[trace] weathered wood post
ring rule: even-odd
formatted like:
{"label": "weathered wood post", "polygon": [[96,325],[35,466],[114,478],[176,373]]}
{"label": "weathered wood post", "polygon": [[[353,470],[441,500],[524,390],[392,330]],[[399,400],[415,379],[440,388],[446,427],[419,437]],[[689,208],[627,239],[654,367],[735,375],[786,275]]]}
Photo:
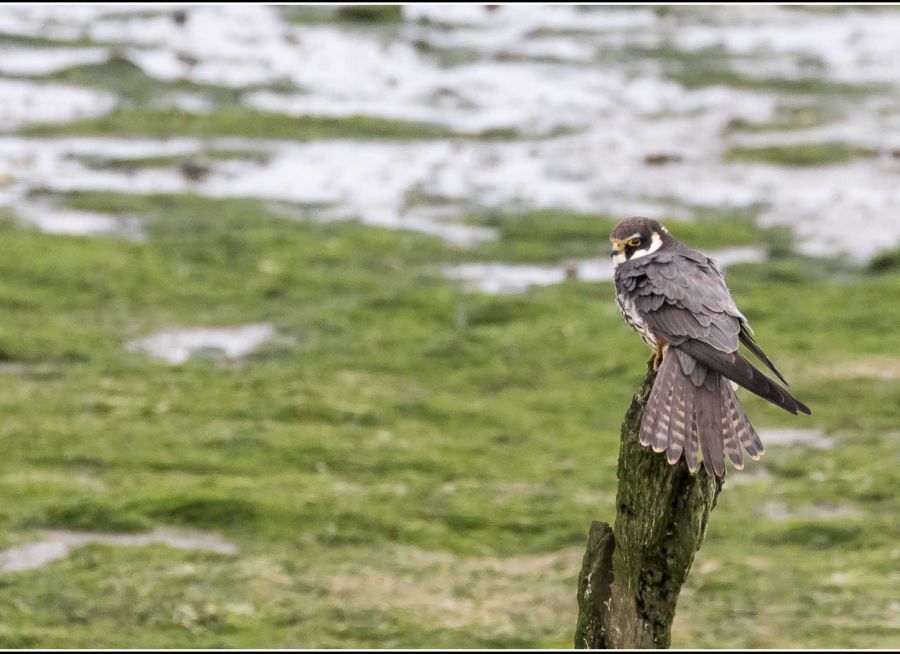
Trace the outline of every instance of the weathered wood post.
{"label": "weathered wood post", "polygon": [[648,371],[625,416],[621,431],[616,519],[614,528],[603,522],[592,522],[578,585],[579,612],[574,647],[581,649],[638,648],[668,648],[671,640],[671,626],[679,593],[705,535],[708,520],[722,486],[722,480],[707,475],[702,467],[696,474],[691,474],[683,459],[676,465],[668,465],[664,455],[640,445],[638,438],[640,425],[655,376],[651,361]]}

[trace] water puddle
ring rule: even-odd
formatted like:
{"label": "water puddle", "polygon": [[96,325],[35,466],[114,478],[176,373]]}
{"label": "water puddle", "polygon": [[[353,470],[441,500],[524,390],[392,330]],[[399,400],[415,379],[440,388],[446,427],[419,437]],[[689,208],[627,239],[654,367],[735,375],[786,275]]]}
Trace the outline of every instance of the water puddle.
{"label": "water puddle", "polygon": [[829,437],[822,431],[813,429],[784,429],[768,429],[760,430],[760,438],[767,449],[770,445],[781,446],[794,446],[798,445],[815,449],[830,449],[833,445],[833,439]]}
{"label": "water puddle", "polygon": [[[890,155],[808,168],[725,161],[729,147],[747,143],[774,144],[838,138],[846,143],[896,149],[900,106],[890,93],[851,96],[845,116],[804,134],[781,131],[735,134],[730,125],[770,123],[785,100],[783,91],[763,79],[811,79],[826,86],[830,83],[895,82],[900,76],[900,18],[897,12],[849,11],[834,15],[769,6],[751,14],[740,7],[693,7],[685,11],[601,7],[408,5],[401,21],[388,27],[288,21],[279,7],[238,5],[171,7],[133,5],[128,7],[18,6],[0,14],[1,32],[62,40],[60,47],[4,46],[5,70],[40,76],[67,64],[95,62],[117,43],[122,54],[154,79],[198,82],[242,90],[240,102],[260,110],[297,116],[367,116],[437,123],[459,133],[503,129],[502,138],[294,142],[274,143],[271,161],[222,161],[202,180],[186,179],[175,167],[132,170],[89,170],[66,158],[78,144],[68,139],[28,139],[29,157],[10,158],[17,139],[0,138],[0,175],[10,175],[16,189],[111,190],[132,193],[197,193],[218,197],[248,197],[336,207],[333,214],[388,228],[419,230],[465,246],[491,234],[428,216],[429,204],[410,211],[407,198],[416,193],[485,208],[555,209],[621,216],[643,213],[664,218],[676,207],[704,206],[757,212],[762,224],[790,226],[802,253],[816,255],[848,254],[861,261],[900,244],[898,158]],[[110,111],[117,98],[106,92],[35,81],[0,79],[0,130],[36,121],[63,121]],[[665,60],[692,57],[709,47],[748,84],[683,85],[668,74]],[[165,101],[190,111],[209,111],[208,99],[183,92]],[[145,139],[120,138],[102,146],[139,152]],[[847,228],[881,236],[848,246]],[[532,270],[526,273],[538,281],[558,277],[558,271]],[[0,203],[14,207],[22,197],[0,189]],[[86,38],[104,47],[74,47]],[[808,102],[824,102],[813,93]]]}
{"label": "water puddle", "polygon": [[46,233],[85,236],[113,236],[126,238],[135,241],[142,241],[146,239],[139,218],[63,209],[50,204],[29,203],[17,205],[16,217]]}
{"label": "water puddle", "polygon": [[112,109],[117,104],[114,94],[67,85],[36,83],[31,81],[4,79],[0,78],[0,132],[14,129],[29,123],[50,123],[65,122],[87,117],[101,115]]}
{"label": "water puddle", "polygon": [[[463,281],[467,290],[493,294],[521,293],[534,286],[547,286],[561,283],[567,279],[574,279],[593,282],[612,281],[614,270],[609,257],[569,261],[553,265],[525,265],[494,263],[483,264],[479,263],[465,264],[445,268],[444,273],[447,278]],[[758,263],[767,260],[767,252],[764,248],[744,247],[735,247],[708,253],[723,268],[739,263]]]}
{"label": "water puddle", "polygon": [[0,46],[0,74],[20,76],[30,75],[41,76],[47,75],[76,66],[101,63],[109,59],[109,51],[104,48],[40,48],[17,47],[13,48]]}
{"label": "water puddle", "polygon": [[259,323],[233,327],[168,329],[158,332],[149,337],[129,342],[126,347],[131,351],[141,351],[153,357],[174,365],[183,363],[193,357],[202,355],[235,359],[245,356],[276,337],[276,332],[272,323]]}
{"label": "water puddle", "polygon": [[157,529],[149,533],[133,534],[113,534],[57,530],[45,532],[42,540],[17,546],[0,552],[0,572],[15,572],[40,568],[69,555],[73,549],[92,543],[121,547],[135,547],[159,544],[163,544],[176,549],[207,551],[222,554],[237,554],[237,546],[217,534],[202,532],[185,532],[168,529]]}

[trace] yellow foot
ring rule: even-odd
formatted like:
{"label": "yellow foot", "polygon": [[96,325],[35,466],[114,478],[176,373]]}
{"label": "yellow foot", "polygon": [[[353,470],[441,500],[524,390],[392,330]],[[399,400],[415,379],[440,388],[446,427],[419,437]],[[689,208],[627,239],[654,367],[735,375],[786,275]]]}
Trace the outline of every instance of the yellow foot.
{"label": "yellow foot", "polygon": [[654,350],[653,363],[653,367],[654,371],[658,371],[659,367],[661,363],[664,358],[667,348],[667,344],[657,339],[657,344]]}

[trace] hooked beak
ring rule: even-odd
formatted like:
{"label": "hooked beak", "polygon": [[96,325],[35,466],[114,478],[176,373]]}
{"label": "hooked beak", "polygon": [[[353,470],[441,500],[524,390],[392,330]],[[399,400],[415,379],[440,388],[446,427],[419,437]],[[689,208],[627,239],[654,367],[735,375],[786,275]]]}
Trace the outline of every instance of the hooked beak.
{"label": "hooked beak", "polygon": [[623,243],[619,241],[612,241],[612,248],[610,254],[611,256],[615,256],[621,253],[623,249]]}

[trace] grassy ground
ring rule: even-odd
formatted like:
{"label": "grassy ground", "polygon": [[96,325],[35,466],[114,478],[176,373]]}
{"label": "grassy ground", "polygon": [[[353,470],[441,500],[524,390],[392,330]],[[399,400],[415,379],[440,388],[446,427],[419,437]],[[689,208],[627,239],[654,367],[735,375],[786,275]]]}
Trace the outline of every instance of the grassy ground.
{"label": "grassy ground", "polygon": [[361,116],[343,117],[308,116],[297,118],[237,107],[223,107],[206,114],[193,114],[174,109],[133,109],[121,108],[101,117],[85,119],[63,125],[53,124],[31,126],[26,132],[31,135],[42,136],[64,135],[71,136],[140,136],[162,138],[185,136],[202,138],[223,137],[245,137],[267,139],[282,139],[304,141],[319,139],[350,138],[375,138],[398,139],[447,137],[451,132],[432,125]]}
{"label": "grassy ground", "polygon": [[820,74],[824,62],[813,60],[805,63],[810,72],[798,77],[786,77],[774,75],[753,75],[742,72],[736,68],[737,58],[723,48],[716,47],[687,51],[668,43],[656,47],[624,49],[619,55],[634,59],[658,60],[664,73],[671,79],[688,88],[701,88],[711,86],[724,86],[755,91],[770,91],[789,97],[805,97],[827,101],[832,104],[850,98],[857,98],[885,91],[884,87],[879,85],[842,83],[828,80]]}
{"label": "grassy ground", "polygon": [[731,147],[726,153],[726,159],[730,161],[756,161],[775,165],[794,166],[812,166],[847,163],[856,158],[877,156],[876,152],[870,149],[834,141],[829,142],[802,144],[789,146]]}
{"label": "grassy ground", "polygon": [[[5,546],[27,541],[46,527],[124,531],[167,525],[217,530],[240,546],[238,555],[179,552],[162,546],[118,549],[92,544],[43,569],[3,575],[0,585],[0,644],[8,647],[115,646],[214,647],[569,646],[574,625],[576,576],[588,524],[613,517],[617,428],[648,354],[614,309],[612,285],[572,282],[518,296],[467,295],[435,273],[435,264],[477,257],[423,236],[364,227],[288,220],[251,201],[84,193],[61,198],[72,207],[141,214],[150,238],[144,243],[46,235],[3,221],[0,266],[0,435],[2,439],[0,541]],[[889,262],[871,274],[786,256],[768,264],[735,266],[728,277],[738,302],[814,416],[801,421],[747,397],[747,409],[759,427],[820,427],[835,440],[831,450],[771,446],[761,463],[731,474],[682,599],[674,630],[674,646],[785,647],[885,647],[897,642],[896,407],[900,401],[900,307],[886,300],[900,292],[900,271]],[[270,320],[284,337],[237,365],[206,359],[171,367],[125,350],[125,341],[171,325],[223,325]],[[606,229],[605,219],[566,216],[504,228],[503,217],[488,219],[502,228],[508,254],[525,252],[528,260],[584,254],[582,232]],[[685,238],[707,247],[747,242],[752,228],[740,222],[684,229]],[[537,229],[548,251],[535,247]]]}
{"label": "grassy ground", "polygon": [[[236,555],[181,551],[160,545],[123,548],[90,544],[43,568],[0,575],[0,647],[570,647],[576,618],[575,583],[590,521],[614,518],[618,425],[645,368],[648,351],[615,309],[612,284],[575,281],[511,296],[470,295],[438,273],[441,265],[475,261],[552,262],[604,254],[613,217],[555,212],[485,212],[458,206],[467,223],[495,228],[500,238],[462,250],[421,234],[284,217],[305,212],[257,201],[79,192],[51,198],[71,209],[140,217],[146,241],[47,235],[23,226],[9,210],[0,213],[0,549],[31,542],[49,527],[124,533],[167,527],[218,531],[239,547]],[[795,418],[745,394],[741,397],[757,427],[818,429],[831,438],[831,448],[770,444],[762,461],[731,472],[681,599],[673,630],[674,647],[894,647],[900,640],[896,449],[900,400],[900,251],[881,255],[866,268],[795,256],[787,233],[758,230],[748,212],[694,207],[698,222],[665,221],[676,236],[705,249],[757,243],[771,247],[772,261],[729,268],[729,284],[760,339],[814,416]],[[40,78],[117,93],[121,105],[107,116],[22,130],[29,136],[241,136],[264,139],[517,139],[515,129],[454,136],[439,126],[367,117],[286,117],[249,109],[239,103],[247,90],[153,79],[123,58],[72,68]],[[835,121],[878,87],[829,82],[814,70],[799,79],[749,75],[721,48],[692,53],[665,45],[597,55],[658,67],[671,80],[692,88],[723,86],[776,94],[780,105],[770,122],[731,121],[730,132],[802,129]],[[223,326],[272,321],[280,337],[237,363],[204,356],[173,367],[126,349],[126,342],[172,326]],[[849,143],[726,149],[724,159],[791,165],[835,164],[871,154]],[[282,7],[282,17],[296,23],[334,23],[348,29],[398,29],[396,8]],[[182,164],[193,157],[87,158],[81,164],[110,171]],[[473,49],[413,44],[445,67],[480,57]],[[266,149],[222,150],[209,143],[200,159],[266,159]],[[180,92],[208,101],[209,114],[190,114],[165,103]],[[3,34],[5,44],[57,48],[55,40]],[[276,82],[268,91],[297,92]]]}

